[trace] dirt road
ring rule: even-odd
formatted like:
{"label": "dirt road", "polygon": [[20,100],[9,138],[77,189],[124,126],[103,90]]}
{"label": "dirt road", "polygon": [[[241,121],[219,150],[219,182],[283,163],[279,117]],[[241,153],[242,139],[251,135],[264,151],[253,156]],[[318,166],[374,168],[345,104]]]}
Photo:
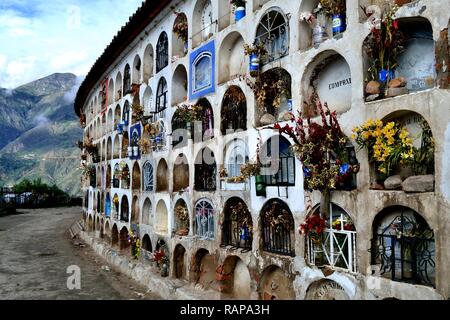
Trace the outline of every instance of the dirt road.
{"label": "dirt road", "polygon": [[[109,266],[110,272],[104,267],[108,264],[96,255],[88,246],[82,247],[75,245],[79,240],[71,241],[68,230],[72,223],[80,218],[81,208],[59,208],[55,209],[23,210],[21,214],[4,217],[0,217],[0,299],[44,299],[55,300],[66,299],[71,300],[75,299],[104,300],[133,299],[160,300],[158,296],[150,292],[127,277],[115,271]],[[81,290],[68,290],[67,285],[67,279],[71,275],[67,273],[67,268],[73,264],[81,268]]]}

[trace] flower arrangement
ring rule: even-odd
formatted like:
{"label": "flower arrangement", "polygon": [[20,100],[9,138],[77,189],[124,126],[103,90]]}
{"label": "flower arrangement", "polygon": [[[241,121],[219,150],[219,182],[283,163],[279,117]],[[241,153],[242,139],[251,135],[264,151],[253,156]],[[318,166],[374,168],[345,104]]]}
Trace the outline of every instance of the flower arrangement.
{"label": "flower arrangement", "polygon": [[224,178],[228,177],[228,174],[226,168],[222,168],[219,170],[219,174],[220,178]]}
{"label": "flower arrangement", "polygon": [[119,205],[119,198],[117,194],[113,197],[113,204],[117,206]]}
{"label": "flower arrangement", "polygon": [[320,214],[310,214],[305,220],[305,222],[300,225],[299,230],[302,235],[307,236],[317,245],[321,244],[322,240],[322,234],[323,232],[326,228],[326,220],[322,218]]}
{"label": "flower arrangement", "polygon": [[345,0],[321,0],[319,1],[320,5],[326,14],[330,16],[340,14],[345,14],[345,8],[346,10],[345,4]]}
{"label": "flower arrangement", "polygon": [[346,221],[348,222],[344,223],[343,228],[341,228],[342,222],[339,218],[332,222],[332,228],[336,230],[340,230],[342,229],[346,231],[353,231],[356,229],[351,221]]}
{"label": "flower arrangement", "polygon": [[338,122],[336,112],[331,112],[326,103],[323,107],[319,99],[316,103],[317,110],[321,117],[322,123],[313,122],[310,117],[303,119],[301,113],[299,118],[291,120],[296,123],[295,129],[288,124],[282,127],[278,124],[274,125],[273,129],[290,136],[294,142],[292,149],[302,163],[303,164],[305,180],[305,187],[310,190],[328,191],[326,190],[336,189],[337,184],[347,177],[348,171],[358,172],[359,168],[359,164],[349,164],[348,154],[346,150],[348,143],[348,139],[343,132]]}
{"label": "flower arrangement", "polygon": [[435,143],[432,134],[431,129],[428,124],[424,119],[421,124],[422,128],[422,141],[420,149],[416,149],[415,151],[413,168],[415,173],[419,175],[426,174],[434,174],[434,159]]}
{"label": "flower arrangement", "polygon": [[131,247],[131,254],[134,259],[139,259],[140,253],[140,241],[138,237],[132,232],[128,235],[128,239],[127,239]]}
{"label": "flower arrangement", "polygon": [[230,4],[231,4],[237,8],[240,7],[245,7],[246,1],[244,0],[229,0]]}
{"label": "flower arrangement", "polygon": [[353,128],[353,138],[361,148],[366,148],[368,152],[370,160],[376,163],[377,171],[384,175],[388,176],[401,165],[409,164],[414,158],[415,152],[411,139],[407,130],[395,122],[392,121],[385,124],[380,120],[373,121],[370,119],[361,126]]}
{"label": "flower arrangement", "polygon": [[142,153],[143,154],[149,154],[151,151],[151,144],[149,140],[150,139],[145,138],[141,138],[139,142],[139,146]]}
{"label": "flower arrangement", "polygon": [[183,13],[175,12],[175,13],[177,17],[175,21],[177,22],[174,24],[173,31],[178,37],[180,39],[184,42],[188,42],[188,23],[187,23],[185,15]]}
{"label": "flower arrangement", "polygon": [[[397,5],[392,6],[388,6],[382,15],[381,20],[376,21],[373,25],[369,35],[364,42],[363,48],[369,59],[370,66],[368,70],[369,76],[372,78],[369,80],[378,80],[378,72],[384,70],[393,71],[397,66],[398,56],[403,52],[406,39],[402,32],[399,30],[398,20],[395,19],[395,14],[398,9]],[[374,13],[364,10],[368,18]]]}
{"label": "flower arrangement", "polygon": [[133,115],[132,113],[133,119],[135,119],[137,121],[141,121],[143,118],[144,114],[144,110],[143,106],[139,103],[133,103],[132,105],[132,109]]}
{"label": "flower arrangement", "polygon": [[201,121],[202,119],[202,115],[203,107],[199,105],[181,104],[177,109],[177,113],[179,117],[187,122]]}
{"label": "flower arrangement", "polygon": [[271,225],[271,227],[278,229],[278,228],[283,227],[288,230],[291,228],[292,220],[290,215],[278,202],[274,201],[271,206],[265,213],[265,221]]}
{"label": "flower arrangement", "polygon": [[254,80],[247,77],[244,78],[245,82],[250,89],[254,92],[258,107],[261,109],[267,109],[267,107],[272,107],[278,109],[281,105],[283,97],[291,97],[291,87],[290,80],[287,73],[282,72],[282,69],[277,68],[275,69],[261,74]]}
{"label": "flower arrangement", "polygon": [[252,45],[246,44],[244,44],[244,54],[247,56],[251,56],[249,55],[255,54],[259,55],[261,57],[266,55],[267,53],[267,49],[265,48],[265,44],[262,42]]}

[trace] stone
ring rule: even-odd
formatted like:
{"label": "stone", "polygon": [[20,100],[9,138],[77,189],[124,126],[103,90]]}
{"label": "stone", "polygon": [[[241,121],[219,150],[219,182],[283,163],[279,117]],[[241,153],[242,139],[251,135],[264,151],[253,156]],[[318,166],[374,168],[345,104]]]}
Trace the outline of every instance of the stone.
{"label": "stone", "polygon": [[407,192],[430,192],[434,191],[434,184],[435,180],[434,175],[419,175],[417,176],[412,176],[403,181],[402,186],[404,191]]}
{"label": "stone", "polygon": [[268,113],[266,113],[261,117],[260,122],[262,125],[266,125],[275,123],[276,121],[276,120],[274,116]]}
{"label": "stone", "polygon": [[408,90],[406,87],[402,87],[398,88],[389,88],[387,91],[387,97],[392,97],[405,94],[408,94],[409,91]]}
{"label": "stone", "polygon": [[390,81],[388,85],[389,88],[401,88],[406,86],[407,84],[406,79],[402,77],[398,77]]}
{"label": "stone", "polygon": [[279,121],[289,121],[293,119],[293,114],[288,111],[284,111],[286,112],[281,113],[278,118]]}
{"label": "stone", "polygon": [[402,6],[403,5],[411,2],[411,0],[395,0],[395,4],[398,6]]}
{"label": "stone", "polygon": [[378,94],[373,94],[375,95],[370,95],[366,97],[366,102],[369,102],[374,101],[379,98],[380,95]]}
{"label": "stone", "polygon": [[380,94],[380,83],[372,80],[372,81],[369,82],[366,87],[366,93],[370,95]]}
{"label": "stone", "polygon": [[394,190],[399,189],[402,187],[402,183],[403,181],[400,175],[389,176],[384,182],[384,185],[385,189],[390,190]]}

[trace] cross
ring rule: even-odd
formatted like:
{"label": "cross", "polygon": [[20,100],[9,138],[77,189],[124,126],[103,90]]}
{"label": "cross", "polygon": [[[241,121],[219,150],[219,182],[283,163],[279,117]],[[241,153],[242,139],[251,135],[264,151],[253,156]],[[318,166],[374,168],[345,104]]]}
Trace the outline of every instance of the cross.
{"label": "cross", "polygon": [[344,219],[344,216],[341,212],[341,215],[339,219],[337,220],[340,221],[341,229],[342,232],[344,229],[344,222],[346,222],[348,221]]}

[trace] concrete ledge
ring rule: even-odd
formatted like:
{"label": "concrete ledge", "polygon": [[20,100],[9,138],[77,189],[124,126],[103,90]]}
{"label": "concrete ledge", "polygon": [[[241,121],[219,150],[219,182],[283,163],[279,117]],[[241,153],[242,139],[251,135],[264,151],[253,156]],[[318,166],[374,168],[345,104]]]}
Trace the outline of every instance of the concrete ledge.
{"label": "concrete ledge", "polygon": [[122,273],[148,288],[151,291],[168,300],[221,300],[220,293],[212,290],[203,290],[195,288],[193,285],[185,280],[177,280],[170,278],[164,278],[154,271],[150,265],[137,261],[133,261],[111,248],[106,244],[96,239],[96,238],[84,231],[80,231],[79,237],[94,250],[95,253],[104,259],[110,264],[115,267]]}

